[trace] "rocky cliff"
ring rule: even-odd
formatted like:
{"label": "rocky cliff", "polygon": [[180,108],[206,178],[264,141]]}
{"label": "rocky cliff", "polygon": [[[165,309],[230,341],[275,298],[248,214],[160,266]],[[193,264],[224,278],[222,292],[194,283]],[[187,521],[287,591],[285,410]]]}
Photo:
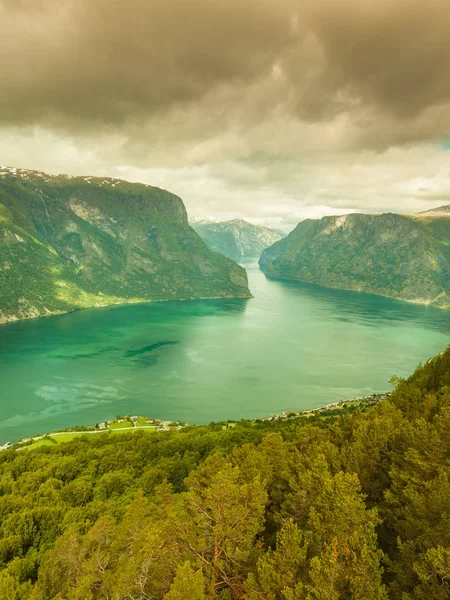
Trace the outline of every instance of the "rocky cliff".
{"label": "rocky cliff", "polygon": [[250,297],[245,270],[231,261],[209,250],[202,240],[188,224],[185,208],[180,198],[166,191],[150,186],[108,178],[52,176],[39,172],[0,167],[0,322],[70,311],[79,308],[132,302],[225,297]]}
{"label": "rocky cliff", "polygon": [[303,221],[285,238],[263,252],[260,261],[261,268],[269,276],[296,280],[334,288],[362,291],[389,297],[446,308],[450,308],[450,221],[448,217],[449,207],[445,207],[422,215],[408,216],[395,214],[369,215],[358,214]]}
{"label": "rocky cliff", "polygon": [[263,250],[282,238],[281,234],[265,227],[254,225],[242,219],[234,219],[234,220],[223,222],[197,222],[192,225],[205,242],[210,249],[220,253],[234,260],[240,260],[243,258],[259,257]]}
{"label": "rocky cliff", "polygon": [[445,205],[447,206],[443,206],[433,209],[419,213],[418,217],[433,217],[450,218],[450,205]]}

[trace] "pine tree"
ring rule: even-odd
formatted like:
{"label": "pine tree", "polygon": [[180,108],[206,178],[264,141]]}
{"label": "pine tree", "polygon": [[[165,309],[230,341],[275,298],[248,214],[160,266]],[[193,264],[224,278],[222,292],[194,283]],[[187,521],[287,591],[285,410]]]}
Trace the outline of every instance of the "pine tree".
{"label": "pine tree", "polygon": [[308,553],[311,557],[307,600],[337,600],[344,597],[349,600],[383,600],[388,597],[381,581],[382,570],[380,563],[382,552],[378,549],[375,528],[379,521],[375,510],[366,510],[360,490],[360,485],[356,475],[339,473],[331,480],[325,480],[323,491],[311,509],[307,527],[309,544]]}
{"label": "pine tree", "polygon": [[418,577],[420,582],[416,587],[413,594],[409,596],[415,600],[448,600],[450,597],[450,548],[437,547],[430,549],[418,559],[414,566],[414,570]]}
{"label": "pine tree", "polygon": [[293,521],[289,520],[277,535],[277,544],[275,552],[270,550],[258,561],[256,572],[249,575],[245,587],[247,600],[280,600],[304,600],[304,587],[303,582],[306,578],[307,573],[306,566],[306,559],[307,547],[304,542],[302,533]]}
{"label": "pine tree", "polygon": [[164,600],[206,600],[204,593],[204,586],[205,584],[203,574],[201,570],[194,571],[191,566],[191,562],[187,561],[184,564],[178,567],[177,573],[168,593],[164,596]]}
{"label": "pine tree", "polygon": [[185,498],[185,514],[178,514],[178,535],[182,535],[182,540],[201,564],[207,581],[209,599],[214,599],[221,590],[228,589],[235,599],[242,597],[242,587],[254,549],[255,536],[261,530],[267,497],[263,484],[258,478],[250,482],[244,482],[239,467],[234,467],[219,455],[214,455],[209,459],[187,479],[188,491]]}

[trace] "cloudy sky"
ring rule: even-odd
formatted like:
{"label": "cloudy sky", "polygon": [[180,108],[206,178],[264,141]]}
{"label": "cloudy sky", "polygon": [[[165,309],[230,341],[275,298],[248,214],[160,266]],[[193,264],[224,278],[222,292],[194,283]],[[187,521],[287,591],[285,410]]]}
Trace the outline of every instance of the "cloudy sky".
{"label": "cloudy sky", "polygon": [[0,164],[58,173],[106,175],[163,186],[183,197],[191,216],[213,215],[224,219],[239,216],[261,224],[290,228],[303,218],[354,211],[375,212],[385,211],[414,212],[450,203],[450,4],[444,0],[0,0]]}

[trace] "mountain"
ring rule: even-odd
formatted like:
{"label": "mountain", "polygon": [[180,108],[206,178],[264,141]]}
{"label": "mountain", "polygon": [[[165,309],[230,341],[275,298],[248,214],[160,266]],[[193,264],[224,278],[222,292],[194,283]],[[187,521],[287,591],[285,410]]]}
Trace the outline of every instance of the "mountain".
{"label": "mountain", "polygon": [[265,227],[254,225],[242,219],[234,219],[234,220],[223,222],[207,222],[203,221],[191,223],[194,228],[211,250],[218,252],[234,260],[238,260],[248,257],[258,257],[264,249],[270,246],[282,238],[281,234]]}
{"label": "mountain", "polygon": [[320,220],[307,220],[300,222],[288,236],[263,252],[260,261],[261,268],[269,276],[316,284],[326,287],[360,291],[450,309],[450,219],[443,215],[449,208],[439,210],[437,215],[426,214],[410,216],[391,214],[374,215],[352,214],[341,216],[326,217]]}
{"label": "mountain", "polygon": [[250,298],[245,270],[231,261],[210,251],[202,240],[188,224],[186,210],[180,198],[166,191],[150,186],[108,178],[56,176],[34,171],[0,167],[0,322],[70,311],[77,308],[132,302],[223,297]]}
{"label": "mountain", "polygon": [[194,217],[189,219],[189,222],[191,226],[197,225],[210,224],[215,223],[215,224],[220,222],[220,220],[215,217],[211,216],[202,216],[200,217]]}
{"label": "mountain", "polygon": [[288,234],[287,232],[280,229],[277,229],[273,228],[270,230],[278,234],[280,238],[281,239],[287,236]]}
{"label": "mountain", "polygon": [[447,206],[444,206],[433,209],[419,213],[418,217],[437,217],[450,218],[450,205],[445,205]]}

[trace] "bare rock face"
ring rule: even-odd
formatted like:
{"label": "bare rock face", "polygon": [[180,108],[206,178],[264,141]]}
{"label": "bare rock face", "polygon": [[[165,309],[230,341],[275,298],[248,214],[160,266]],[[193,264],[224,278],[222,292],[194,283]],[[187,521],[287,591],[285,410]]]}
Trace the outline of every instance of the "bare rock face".
{"label": "bare rock face", "polygon": [[433,209],[419,213],[418,217],[429,217],[433,218],[438,217],[442,218],[447,217],[445,218],[450,218],[450,205],[445,205],[447,206],[444,206]]}
{"label": "bare rock face", "polygon": [[70,311],[79,308],[131,302],[207,298],[251,298],[245,270],[226,258],[210,251],[202,240],[188,224],[186,211],[181,198],[159,188],[108,178],[53,176],[40,172],[0,167],[0,322]]}
{"label": "bare rock face", "polygon": [[235,219],[230,221],[222,222],[210,221],[206,222],[198,221],[191,224],[194,228],[203,239],[209,248],[226,256],[234,260],[240,260],[244,258],[256,258],[260,256],[263,250],[280,240],[283,236],[279,233],[267,228],[251,224],[242,219]]}
{"label": "bare rock face", "polygon": [[333,288],[362,291],[380,295],[450,309],[450,219],[440,211],[411,216],[393,214],[373,215],[353,214],[300,222],[294,231],[285,238],[263,252],[260,261],[261,268],[268,276],[295,280]]}

